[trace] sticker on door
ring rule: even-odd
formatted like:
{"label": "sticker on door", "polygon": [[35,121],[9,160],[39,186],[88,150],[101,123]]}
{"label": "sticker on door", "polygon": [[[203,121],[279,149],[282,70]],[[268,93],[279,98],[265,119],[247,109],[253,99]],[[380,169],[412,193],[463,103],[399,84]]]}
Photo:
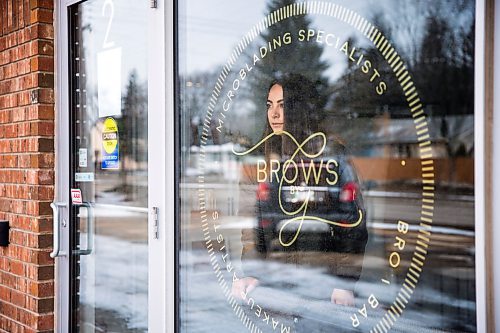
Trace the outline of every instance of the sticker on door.
{"label": "sticker on door", "polygon": [[79,167],[86,168],[87,166],[87,159],[88,161],[87,154],[87,149],[85,148],[80,148],[79,151]]}
{"label": "sticker on door", "polygon": [[83,203],[82,198],[82,194],[80,189],[71,189],[71,199],[73,204],[81,204]]}
{"label": "sticker on door", "polygon": [[108,117],[104,122],[103,126],[102,135],[102,156],[101,169],[119,169],[119,147],[118,126],[116,121],[113,117]]}

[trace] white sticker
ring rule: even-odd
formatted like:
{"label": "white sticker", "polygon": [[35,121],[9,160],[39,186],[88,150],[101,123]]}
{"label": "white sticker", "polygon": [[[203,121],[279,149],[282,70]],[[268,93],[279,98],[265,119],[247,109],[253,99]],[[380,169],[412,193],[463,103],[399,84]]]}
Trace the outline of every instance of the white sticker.
{"label": "white sticker", "polygon": [[87,149],[85,148],[80,148],[79,151],[79,167],[87,167]]}
{"label": "white sticker", "polygon": [[81,204],[83,203],[82,198],[82,194],[80,189],[71,189],[71,199],[73,204]]}
{"label": "white sticker", "polygon": [[122,86],[121,73],[122,48],[115,48],[105,51],[99,52],[97,56],[98,84],[98,113],[100,118],[111,116],[121,115],[121,90]]}
{"label": "white sticker", "polygon": [[94,180],[94,173],[75,173],[75,181],[78,182],[93,182]]}

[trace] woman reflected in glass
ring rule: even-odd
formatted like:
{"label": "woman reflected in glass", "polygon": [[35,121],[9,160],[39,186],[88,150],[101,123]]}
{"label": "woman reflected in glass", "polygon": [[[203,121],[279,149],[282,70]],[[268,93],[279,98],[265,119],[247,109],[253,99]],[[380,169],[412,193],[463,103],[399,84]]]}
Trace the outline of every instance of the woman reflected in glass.
{"label": "woman reflected in glass", "polygon": [[[354,306],[354,286],[361,273],[361,265],[368,237],[365,220],[365,212],[356,174],[345,153],[344,145],[340,144],[333,135],[327,136],[320,132],[320,124],[318,104],[319,97],[315,85],[302,75],[289,74],[271,83],[268,90],[266,105],[267,111],[267,122],[264,134],[264,152],[267,168],[272,169],[279,165],[280,169],[275,175],[286,177],[288,186],[281,187],[273,176],[273,172],[268,169],[266,182],[259,183],[259,190],[264,187],[267,191],[267,197],[257,196],[257,214],[258,226],[255,231],[256,250],[265,256],[273,255],[277,260],[300,267],[326,267],[329,275],[334,276],[333,282],[327,283],[322,288],[320,298],[339,305]],[[247,254],[244,250],[242,254],[243,278],[233,282],[232,293],[236,298],[242,298],[256,288],[261,282],[244,269]],[[302,224],[287,223],[291,217],[282,212],[307,205],[307,215],[314,218],[302,220]],[[322,153],[313,160],[309,156],[318,153]],[[297,144],[303,144],[299,150]]]}

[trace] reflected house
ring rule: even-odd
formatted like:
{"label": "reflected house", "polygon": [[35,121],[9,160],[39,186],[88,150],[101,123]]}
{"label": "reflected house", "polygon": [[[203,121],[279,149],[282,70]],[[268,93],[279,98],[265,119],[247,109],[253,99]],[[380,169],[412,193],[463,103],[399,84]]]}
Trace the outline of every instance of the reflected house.
{"label": "reflected house", "polygon": [[[474,121],[472,115],[458,116],[434,117],[428,117],[427,121],[429,128],[429,139],[432,143],[433,147],[433,153],[436,158],[442,158],[458,156],[473,156]],[[420,143],[416,137],[415,123],[413,119],[388,119],[378,130],[369,134],[366,145],[373,145],[372,152],[368,155],[373,156],[384,156],[408,158],[419,157],[420,153]]]}
{"label": "reflected house", "polygon": [[[236,155],[233,154],[233,149],[236,148],[234,144],[230,143],[219,145],[208,145],[203,148],[203,152],[199,146],[191,146],[190,151],[194,158],[191,159],[191,163],[184,174],[187,176],[193,176],[198,174],[200,169],[200,163],[203,163],[202,169],[204,169],[204,174],[213,176],[218,178],[220,182],[237,181],[239,178],[239,166]],[[203,153],[204,157],[200,160],[200,153]]]}
{"label": "reflected house", "polygon": [[[194,145],[189,148],[190,158],[186,165],[183,174],[186,180],[190,180],[191,183],[195,184],[199,182],[198,176],[203,175],[204,183],[204,187],[206,190],[206,200],[208,209],[215,209],[228,214],[232,214],[240,209],[240,195],[238,189],[234,187],[241,180],[241,163],[233,152],[233,149],[238,149],[238,145],[231,143],[217,145],[207,145],[202,148]],[[196,191],[191,192],[193,203],[192,209],[198,210],[196,198]],[[203,174],[199,172],[203,169]]]}
{"label": "reflected house", "polygon": [[[375,129],[367,128],[365,136],[361,139],[357,139],[349,149],[351,161],[355,168],[362,183],[374,185],[386,185],[392,182],[404,181],[410,184],[421,179],[420,153],[421,143],[417,137],[414,120],[410,118],[389,118],[383,117],[376,120]],[[436,180],[442,184],[448,184],[470,188],[474,183],[474,120],[472,115],[456,115],[443,117],[428,117],[427,122],[429,130],[427,134],[432,145],[432,150],[436,167]],[[241,182],[250,183],[256,178],[257,167],[255,160],[245,159],[241,165]],[[357,119],[357,123],[361,123],[361,119]]]}
{"label": "reflected house", "polygon": [[[378,123],[380,128],[368,134],[360,145],[364,156],[353,156],[353,160],[362,181],[373,181],[377,183],[396,181],[408,181],[421,179],[420,156],[421,142],[417,138],[414,119],[396,119],[382,118]],[[474,165],[473,161],[474,149],[474,121],[472,115],[441,117],[427,117],[429,131],[421,135],[429,135],[428,139],[432,144],[432,153],[435,158],[436,170],[436,180],[442,183],[450,183],[473,186],[474,176]]]}

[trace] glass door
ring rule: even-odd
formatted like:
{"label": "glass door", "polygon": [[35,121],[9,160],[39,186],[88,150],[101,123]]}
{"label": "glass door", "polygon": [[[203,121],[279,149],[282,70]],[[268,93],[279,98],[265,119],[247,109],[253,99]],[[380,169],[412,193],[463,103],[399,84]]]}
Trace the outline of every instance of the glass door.
{"label": "glass door", "polygon": [[[151,9],[147,1],[90,0],[86,1],[63,1],[59,13],[59,56],[60,80],[59,84],[58,147],[58,187],[54,209],[54,251],[51,255],[56,258],[57,275],[56,286],[57,301],[56,332],[150,332],[149,310],[162,302],[150,297],[150,242],[158,241],[158,207],[152,207],[148,181],[152,175],[148,157],[149,95],[149,44],[148,31],[150,27]],[[148,227],[156,222],[156,227]]]}

